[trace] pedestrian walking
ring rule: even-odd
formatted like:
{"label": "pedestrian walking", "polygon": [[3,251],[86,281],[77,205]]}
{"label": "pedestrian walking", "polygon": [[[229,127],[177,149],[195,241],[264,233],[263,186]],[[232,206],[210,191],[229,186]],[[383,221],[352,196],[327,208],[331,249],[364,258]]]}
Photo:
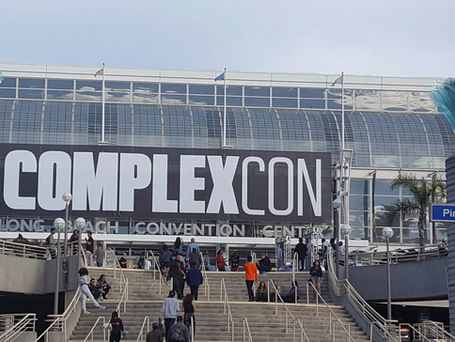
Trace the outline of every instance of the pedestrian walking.
{"label": "pedestrian walking", "polygon": [[249,255],[247,259],[248,261],[243,267],[244,272],[245,270],[245,277],[246,285],[250,302],[254,302],[254,293],[253,288],[254,282],[258,282],[257,266],[253,263],[252,262],[252,257],[250,256]]}
{"label": "pedestrian walking", "polygon": [[225,269],[226,263],[223,255],[223,251],[221,250],[220,249],[217,253],[216,261],[217,263],[217,267],[218,271],[225,271]]}
{"label": "pedestrian walking", "polygon": [[[187,294],[184,298],[182,304],[184,315],[184,324],[187,328],[190,333],[191,339],[193,335],[194,334],[195,334],[196,327],[195,316],[196,307],[194,301],[193,303],[193,298],[192,294]],[[193,331],[191,328],[191,322],[193,322]]]}
{"label": "pedestrian walking", "polygon": [[198,293],[199,287],[202,283],[203,281],[203,277],[201,272],[197,266],[198,265],[192,264],[190,269],[187,273],[186,276],[186,280],[188,284],[190,287],[191,293],[194,299],[194,300],[198,300]]}
{"label": "pedestrian walking", "polygon": [[294,253],[297,253],[298,259],[298,267],[299,271],[303,271],[305,267],[305,259],[307,256],[307,247],[303,242],[303,238],[300,237],[299,240],[299,244],[298,242],[294,249]]}
{"label": "pedestrian walking", "polygon": [[95,258],[97,267],[102,267],[103,265],[104,260],[105,256],[105,251],[103,247],[102,243],[98,243],[97,248],[95,252]]}
{"label": "pedestrian walking", "polygon": [[168,335],[167,336],[167,342],[189,342],[189,332],[187,328],[183,323],[183,319],[182,316],[178,316],[176,324],[175,324],[171,327]]}
{"label": "pedestrian walking", "polygon": [[169,277],[172,278],[173,284],[173,288],[176,292],[179,300],[183,298],[183,294],[186,276],[183,262],[181,260],[181,256],[177,255],[174,260],[171,261],[169,269]]}
{"label": "pedestrian walking", "polygon": [[175,296],[175,291],[171,289],[168,296],[164,301],[160,311],[161,315],[164,319],[165,327],[166,341],[169,341],[168,338],[169,331],[172,325],[175,323],[177,314],[179,311],[179,304],[178,300],[174,298]]}

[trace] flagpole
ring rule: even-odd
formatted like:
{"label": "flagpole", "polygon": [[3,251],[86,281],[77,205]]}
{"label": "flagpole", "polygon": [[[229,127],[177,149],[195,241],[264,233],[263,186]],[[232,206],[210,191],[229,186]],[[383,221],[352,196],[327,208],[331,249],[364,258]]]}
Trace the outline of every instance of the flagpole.
{"label": "flagpole", "polygon": [[102,132],[101,143],[105,144],[105,64],[103,63],[102,82]]}
{"label": "flagpole", "polygon": [[224,68],[224,97],[223,116],[223,147],[227,146],[227,129],[226,124],[227,126],[226,111],[226,101],[227,97],[226,90],[226,68]]}
{"label": "flagpole", "polygon": [[341,81],[342,81],[341,85],[342,105],[342,141],[341,148],[342,152],[345,148],[345,120],[344,101],[344,72],[342,72],[341,75]]}

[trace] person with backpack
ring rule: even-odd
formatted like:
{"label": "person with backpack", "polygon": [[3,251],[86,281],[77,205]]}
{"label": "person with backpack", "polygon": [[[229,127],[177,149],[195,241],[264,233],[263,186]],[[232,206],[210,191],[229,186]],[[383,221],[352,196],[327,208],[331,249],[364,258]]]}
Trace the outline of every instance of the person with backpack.
{"label": "person with backpack", "polygon": [[190,287],[192,297],[193,296],[194,300],[198,300],[198,293],[199,287],[202,283],[203,281],[203,277],[201,272],[197,266],[198,265],[192,264],[190,269],[187,273],[186,277],[186,281]]}
{"label": "person with backpack", "polygon": [[307,256],[307,247],[303,242],[303,238],[300,237],[299,240],[299,244],[298,242],[294,249],[294,253],[297,253],[298,257],[298,267],[299,271],[303,271],[305,267],[305,259]]}
{"label": "person with backpack", "polygon": [[230,264],[232,273],[233,272],[237,272],[239,268],[240,258],[237,251],[233,251],[233,253],[229,259]]}
{"label": "person with backpack", "polygon": [[146,342],[162,342],[165,336],[164,329],[161,323],[153,323],[152,326],[152,330],[148,332],[147,336],[146,337]]}
{"label": "person with backpack", "polygon": [[185,279],[186,277],[184,265],[182,261],[181,260],[181,256],[177,255],[174,260],[171,261],[169,268],[169,277],[172,278],[173,284],[173,288],[176,292],[178,296],[178,300],[183,298],[183,294],[185,283]]}
{"label": "person with backpack", "polygon": [[179,311],[179,304],[178,300],[174,298],[175,296],[175,291],[171,289],[168,296],[164,301],[160,311],[161,317],[164,317],[165,329],[166,341],[170,341],[168,339],[170,329],[174,323],[175,323],[177,314]]}
{"label": "person with backpack", "polygon": [[189,332],[187,328],[183,323],[183,319],[182,316],[178,316],[177,321],[170,329],[166,339],[167,342],[189,342]]}
{"label": "person with backpack", "polygon": [[195,265],[199,268],[202,262],[200,257],[200,253],[195,251],[193,248],[193,251],[189,254],[188,258],[188,262],[190,266],[194,264]]}
{"label": "person with backpack", "polygon": [[245,272],[245,280],[249,298],[249,301],[252,302],[254,301],[254,297],[253,284],[258,281],[257,267],[256,266],[252,261],[252,257],[248,255],[247,260],[248,261],[243,267],[243,268]]}
{"label": "person with backpack", "polygon": [[196,252],[199,256],[200,250],[200,249],[197,243],[196,243],[194,238],[191,238],[191,243],[188,245],[187,250],[187,258],[192,252]]}

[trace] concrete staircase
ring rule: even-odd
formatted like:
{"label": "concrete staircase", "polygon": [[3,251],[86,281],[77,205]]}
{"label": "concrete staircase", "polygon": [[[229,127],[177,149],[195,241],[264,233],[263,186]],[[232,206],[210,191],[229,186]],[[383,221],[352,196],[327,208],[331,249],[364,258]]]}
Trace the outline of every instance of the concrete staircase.
{"label": "concrete staircase", "polygon": [[[278,315],[275,315],[275,303],[247,303],[248,299],[243,272],[208,272],[207,276],[210,286],[210,302],[206,301],[203,285],[200,289],[200,297],[196,304],[196,341],[230,341],[230,333],[227,329],[227,322],[228,316],[224,312],[223,303],[219,302],[221,277],[225,279],[231,309],[234,322],[234,331],[235,341],[243,341],[243,318],[247,316],[252,336],[254,341],[293,341],[293,326],[290,322],[286,331],[286,317],[285,310],[282,304],[278,304]],[[131,270],[125,269],[124,274],[128,278],[129,288],[129,298],[126,313],[119,312],[128,333],[126,340],[136,340],[145,316],[149,316],[153,322],[157,321],[163,299],[168,291],[168,287],[163,291],[163,295],[159,295],[159,282],[158,273],[153,280],[153,271]],[[90,302],[87,307],[91,314],[81,316],[71,337],[71,341],[78,342],[84,339],[98,317],[103,316],[108,320],[115,309],[121,294],[119,290],[119,276],[117,270],[117,279],[113,279],[113,269],[99,268],[89,268],[90,275],[97,277],[104,273],[113,288],[108,300],[101,303],[106,306],[106,310],[98,310]],[[312,304],[289,304],[289,308],[295,317],[301,321],[310,341],[329,341],[329,312],[324,306]],[[350,325],[351,333],[356,341],[368,341],[368,339],[342,307],[331,305],[332,310],[341,318],[344,324]],[[278,280],[281,287],[281,292],[287,292],[292,280],[292,273],[279,272],[272,272],[265,275],[260,275],[259,280]],[[305,272],[300,272],[295,276],[301,288],[299,303],[306,303],[305,284],[310,276]],[[346,340],[346,335],[337,324],[336,329],[336,341]],[[102,328],[95,328],[94,341],[102,341]],[[326,284],[322,291],[324,297],[330,300]],[[300,336],[300,329],[296,326],[296,341]],[[185,286],[185,293],[189,293],[189,288]],[[314,297],[310,297],[310,303],[314,303]]]}

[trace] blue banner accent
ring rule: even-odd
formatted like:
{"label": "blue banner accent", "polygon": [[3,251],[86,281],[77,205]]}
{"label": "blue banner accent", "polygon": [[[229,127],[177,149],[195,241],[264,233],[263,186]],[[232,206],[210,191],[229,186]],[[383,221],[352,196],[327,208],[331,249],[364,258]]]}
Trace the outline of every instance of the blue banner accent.
{"label": "blue banner accent", "polygon": [[455,204],[433,204],[432,206],[431,217],[431,221],[448,222],[455,222]]}
{"label": "blue banner accent", "polygon": [[224,80],[225,80],[225,72],[222,73],[215,78],[215,81]]}

